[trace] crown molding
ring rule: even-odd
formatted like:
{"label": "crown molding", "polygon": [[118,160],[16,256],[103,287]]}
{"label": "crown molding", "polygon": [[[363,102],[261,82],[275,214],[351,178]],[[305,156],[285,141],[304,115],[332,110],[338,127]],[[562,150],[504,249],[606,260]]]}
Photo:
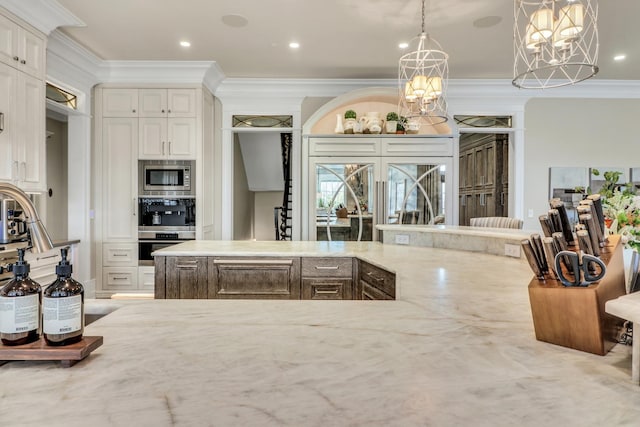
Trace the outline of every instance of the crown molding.
{"label": "crown molding", "polygon": [[48,35],[58,27],[63,26],[85,26],[87,25],[55,0],[0,0],[0,5],[46,35]]}
{"label": "crown molding", "polygon": [[101,83],[154,83],[201,84],[206,83],[209,89],[223,79],[224,75],[215,61],[102,61],[98,74],[98,78]]}

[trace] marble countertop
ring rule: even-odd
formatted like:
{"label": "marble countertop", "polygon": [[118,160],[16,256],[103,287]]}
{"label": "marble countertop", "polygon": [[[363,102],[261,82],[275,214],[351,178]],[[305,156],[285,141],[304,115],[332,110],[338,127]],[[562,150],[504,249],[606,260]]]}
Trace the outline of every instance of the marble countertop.
{"label": "marble countertop", "polygon": [[458,234],[474,236],[490,237],[501,238],[501,239],[508,238],[516,240],[519,239],[529,238],[531,234],[535,233],[540,234],[540,230],[525,230],[501,228],[460,226],[450,225],[414,225],[378,224],[375,228],[385,231],[400,231],[423,232],[445,234]]}
{"label": "marble countertop", "polygon": [[357,255],[382,264],[397,272],[398,301],[128,300],[87,302],[87,312],[94,304],[103,312],[114,311],[86,327],[85,335],[103,335],[105,343],[81,363],[65,370],[53,362],[12,362],[0,367],[0,425],[41,426],[402,426],[594,426],[635,425],[640,417],[639,390],[630,380],[630,347],[618,345],[604,357],[536,341],[526,289],[532,274],[527,265],[516,259],[441,249],[372,244],[328,244],[296,241],[288,249],[250,242],[190,242],[159,251],[167,254],[200,253],[266,255],[276,254]]}

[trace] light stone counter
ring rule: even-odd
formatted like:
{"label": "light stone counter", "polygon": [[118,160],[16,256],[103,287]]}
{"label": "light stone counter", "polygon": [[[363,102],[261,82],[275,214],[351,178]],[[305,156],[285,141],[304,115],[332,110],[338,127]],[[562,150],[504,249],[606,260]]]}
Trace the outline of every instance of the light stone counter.
{"label": "light stone counter", "polygon": [[409,246],[416,246],[459,250],[485,253],[525,259],[521,254],[521,241],[528,238],[534,233],[541,234],[540,231],[498,228],[440,225],[379,225],[375,227],[383,232],[383,244],[397,244],[400,235]]}
{"label": "light stone counter", "polygon": [[[72,368],[64,369],[52,362],[12,362],[0,367],[0,426],[387,426],[636,426],[640,417],[640,395],[630,379],[630,347],[618,345],[604,357],[536,341],[526,289],[532,273],[520,260],[477,253],[390,245],[345,243],[311,247],[282,244],[275,252],[334,254],[351,253],[397,271],[398,301],[185,300],[118,301],[116,310],[86,327],[86,335],[103,335],[105,344]],[[260,244],[220,242],[193,242],[192,252],[184,244],[166,252],[206,254],[212,244],[222,253],[265,254]]]}

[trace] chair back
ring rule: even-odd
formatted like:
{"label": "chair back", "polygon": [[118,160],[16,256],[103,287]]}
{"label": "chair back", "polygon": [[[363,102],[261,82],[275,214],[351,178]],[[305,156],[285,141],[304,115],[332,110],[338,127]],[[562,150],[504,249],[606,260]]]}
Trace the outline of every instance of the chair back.
{"label": "chair back", "polygon": [[498,228],[523,229],[523,220],[517,218],[503,217],[480,217],[476,218],[470,218],[470,225],[473,227],[484,227]]}

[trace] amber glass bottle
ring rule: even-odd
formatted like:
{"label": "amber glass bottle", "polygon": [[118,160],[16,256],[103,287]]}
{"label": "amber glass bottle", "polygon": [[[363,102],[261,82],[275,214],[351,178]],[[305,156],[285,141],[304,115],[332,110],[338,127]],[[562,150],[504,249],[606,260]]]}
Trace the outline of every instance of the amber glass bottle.
{"label": "amber glass bottle", "polygon": [[71,344],[82,340],[84,326],[84,290],[82,285],[71,277],[72,267],[67,258],[68,248],[61,248],[61,255],[62,259],[56,268],[57,279],[45,289],[43,297],[43,334],[47,345],[58,346]]}
{"label": "amber glass bottle", "polygon": [[24,249],[18,249],[18,260],[13,267],[14,278],[0,289],[0,339],[4,345],[22,345],[38,340],[40,336],[40,316],[41,286],[29,278],[30,265],[24,260]]}

